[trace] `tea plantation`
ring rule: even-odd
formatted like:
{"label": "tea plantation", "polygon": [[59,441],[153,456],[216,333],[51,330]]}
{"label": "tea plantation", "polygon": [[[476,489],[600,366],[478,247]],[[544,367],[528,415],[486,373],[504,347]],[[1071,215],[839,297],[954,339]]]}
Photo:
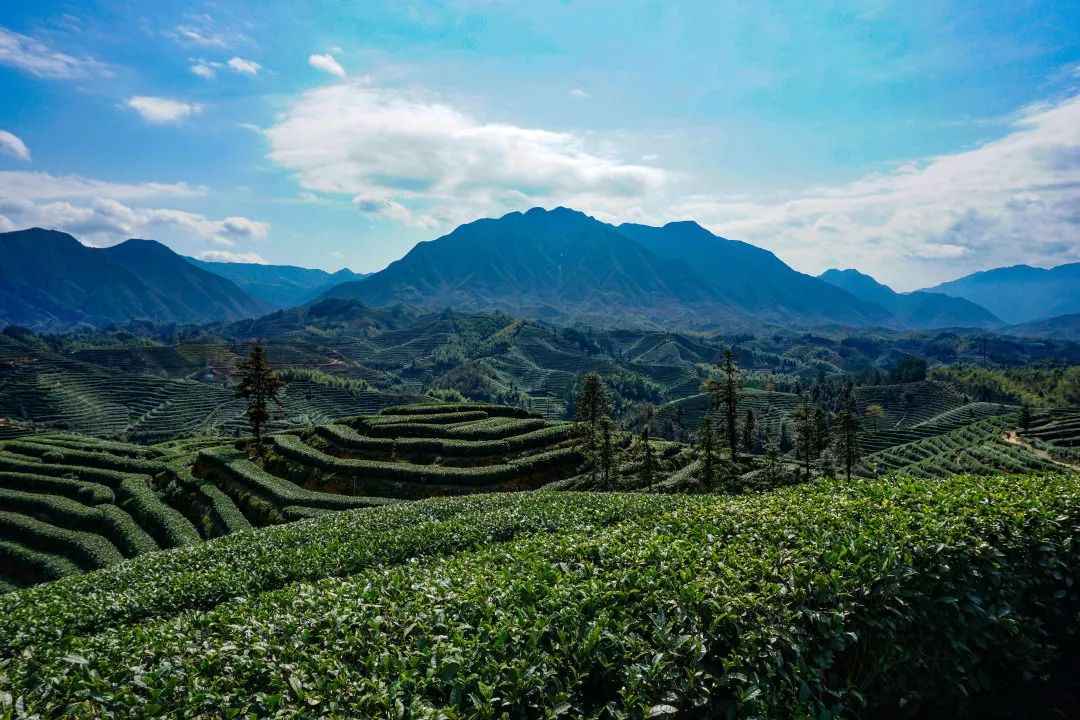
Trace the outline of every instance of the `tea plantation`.
{"label": "tea plantation", "polygon": [[444,404],[394,407],[379,415],[353,417],[293,434],[271,435],[265,459],[256,465],[245,451],[201,439],[146,447],[67,434],[34,434],[2,442],[0,451],[0,591],[106,567],[147,552],[185,546],[257,526],[278,524],[344,510],[386,505],[432,496],[531,489],[574,475],[580,463],[571,424],[546,421],[517,408],[472,404],[461,406]]}
{"label": "tea plantation", "polygon": [[1080,540],[1080,474],[1034,474],[827,481],[741,496],[554,493],[491,494],[427,500],[330,515],[142,556],[90,573],[0,596],[0,714],[45,717],[684,717],[881,717],[933,709],[951,711],[1007,678],[1038,673],[1066,635],[1078,606],[1076,545]]}

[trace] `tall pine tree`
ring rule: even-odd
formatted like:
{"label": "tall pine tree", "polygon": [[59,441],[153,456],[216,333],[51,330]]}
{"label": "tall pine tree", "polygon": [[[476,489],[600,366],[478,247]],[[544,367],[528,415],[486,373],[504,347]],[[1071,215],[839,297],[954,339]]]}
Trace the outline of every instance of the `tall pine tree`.
{"label": "tall pine tree", "polygon": [[235,390],[235,398],[248,400],[246,415],[252,427],[255,440],[256,453],[261,456],[262,452],[262,427],[270,419],[269,402],[281,406],[280,395],[284,383],[270,367],[266,359],[264,348],[256,343],[252,348],[249,356],[238,363],[239,382]]}

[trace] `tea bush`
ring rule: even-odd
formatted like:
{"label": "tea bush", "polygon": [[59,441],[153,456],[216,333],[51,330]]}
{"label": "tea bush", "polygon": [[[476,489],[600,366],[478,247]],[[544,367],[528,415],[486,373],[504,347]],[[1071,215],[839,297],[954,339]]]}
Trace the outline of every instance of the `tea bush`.
{"label": "tea bush", "polygon": [[956,708],[1002,673],[1038,673],[1078,606],[1076,544],[1080,539],[1080,475],[956,476],[931,481],[903,478],[824,482],[735,497],[537,493],[430,501],[340,514],[226,538],[194,548],[150,555],[104,570],[0,597],[0,684],[28,715],[57,716],[533,717],[578,716],[624,718],[675,716],[803,718],[911,713],[928,703]]}

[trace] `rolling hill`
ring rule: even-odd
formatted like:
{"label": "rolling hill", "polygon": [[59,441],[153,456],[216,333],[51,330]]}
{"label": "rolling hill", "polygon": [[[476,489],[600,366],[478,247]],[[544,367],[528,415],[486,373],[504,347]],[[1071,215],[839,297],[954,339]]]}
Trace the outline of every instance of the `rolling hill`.
{"label": "rolling hill", "polygon": [[1002,325],[1001,320],[989,311],[972,301],[943,294],[921,291],[898,293],[870,276],[853,269],[842,270],[830,269],[820,275],[820,279],[845,290],[864,301],[878,304],[891,312],[907,326],[919,329],[929,329],[955,327],[972,327],[987,328]]}
{"label": "rolling hill", "polygon": [[161,323],[203,323],[262,315],[273,308],[249,295],[230,281],[193,265],[160,243],[148,240],[129,240],[110,248],[88,248],[66,233],[35,228],[0,234],[0,251],[5,259],[0,268],[0,324],[22,325],[40,331],[58,331],[86,322],[96,326],[146,319]]}
{"label": "rolling hill", "polygon": [[664,227],[622,226],[617,228],[568,208],[536,209],[463,225],[444,237],[418,244],[403,258],[360,282],[345,283],[330,290],[321,297],[350,298],[377,306],[400,302],[465,311],[498,309],[518,315],[560,322],[585,321],[603,325],[702,328],[753,326],[761,323],[798,324],[896,325],[895,319],[886,311],[816,279],[794,271],[765,250],[716,237],[694,223],[674,223]]}
{"label": "rolling hill", "polygon": [[193,258],[185,258],[198,267],[230,280],[252,296],[277,308],[289,308],[305,303],[340,283],[359,280],[366,276],[344,268],[334,273],[330,273],[323,270],[284,265],[271,265],[250,263],[205,261]]}
{"label": "rolling hill", "polygon": [[1071,314],[1041,319],[1000,328],[999,332],[1020,337],[1029,337],[1056,340],[1075,341],[1080,339],[1080,313]]}
{"label": "rolling hill", "polygon": [[970,300],[983,306],[1008,323],[1023,323],[1045,318],[1080,313],[1080,263],[1071,263],[1048,269],[1019,265],[979,272],[928,288],[927,292],[942,293]]}

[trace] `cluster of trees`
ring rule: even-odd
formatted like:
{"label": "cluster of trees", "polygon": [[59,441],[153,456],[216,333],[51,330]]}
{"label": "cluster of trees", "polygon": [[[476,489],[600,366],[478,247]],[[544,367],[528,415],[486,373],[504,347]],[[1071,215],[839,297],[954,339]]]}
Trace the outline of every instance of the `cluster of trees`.
{"label": "cluster of trees", "polygon": [[[871,405],[861,417],[857,409],[853,384],[828,382],[823,379],[802,391],[802,398],[789,417],[770,432],[758,419],[752,408],[741,406],[745,377],[730,349],[719,357],[716,377],[707,378],[701,387],[708,398],[708,408],[692,438],[697,450],[700,480],[705,487],[733,487],[739,476],[754,469],[765,484],[776,485],[802,477],[809,480],[815,470],[827,475],[842,471],[849,479],[861,456],[859,439],[864,417],[876,424],[885,412],[879,405]],[[619,429],[612,417],[612,398],[601,377],[594,372],[584,376],[574,407],[574,420],[578,423],[580,442],[586,470],[596,487],[612,488],[619,453],[615,436]],[[644,483],[652,487],[658,467],[649,438],[651,406],[632,416],[633,426],[641,428],[631,449],[636,454]],[[781,457],[792,451],[798,464],[797,474],[790,472]],[[679,417],[674,436],[681,441],[683,418]]]}
{"label": "cluster of trees", "polygon": [[[852,384],[827,383],[823,377],[808,390],[798,389],[803,397],[789,418],[795,434],[792,440],[787,423],[781,423],[777,435],[771,438],[760,428],[753,410],[749,408],[740,414],[740,404],[743,376],[735,361],[735,355],[728,349],[719,360],[720,378],[707,380],[702,387],[709,400],[709,409],[703,417],[697,436],[702,462],[702,479],[708,486],[716,483],[717,434],[725,447],[736,471],[740,470],[740,451],[750,454],[761,448],[765,452],[760,473],[772,484],[782,479],[783,471],[780,455],[792,450],[801,465],[804,478],[809,479],[813,466],[818,466],[823,474],[833,474],[838,464],[849,479],[860,458],[859,436],[863,422],[858,413]],[[883,409],[875,405],[873,415],[883,415]]]}
{"label": "cluster of trees", "polygon": [[954,384],[972,398],[979,401],[1029,405],[1036,407],[1061,407],[1080,404],[1080,366],[1037,368],[991,368],[970,366],[966,367],[936,367],[931,373],[931,378]]}

